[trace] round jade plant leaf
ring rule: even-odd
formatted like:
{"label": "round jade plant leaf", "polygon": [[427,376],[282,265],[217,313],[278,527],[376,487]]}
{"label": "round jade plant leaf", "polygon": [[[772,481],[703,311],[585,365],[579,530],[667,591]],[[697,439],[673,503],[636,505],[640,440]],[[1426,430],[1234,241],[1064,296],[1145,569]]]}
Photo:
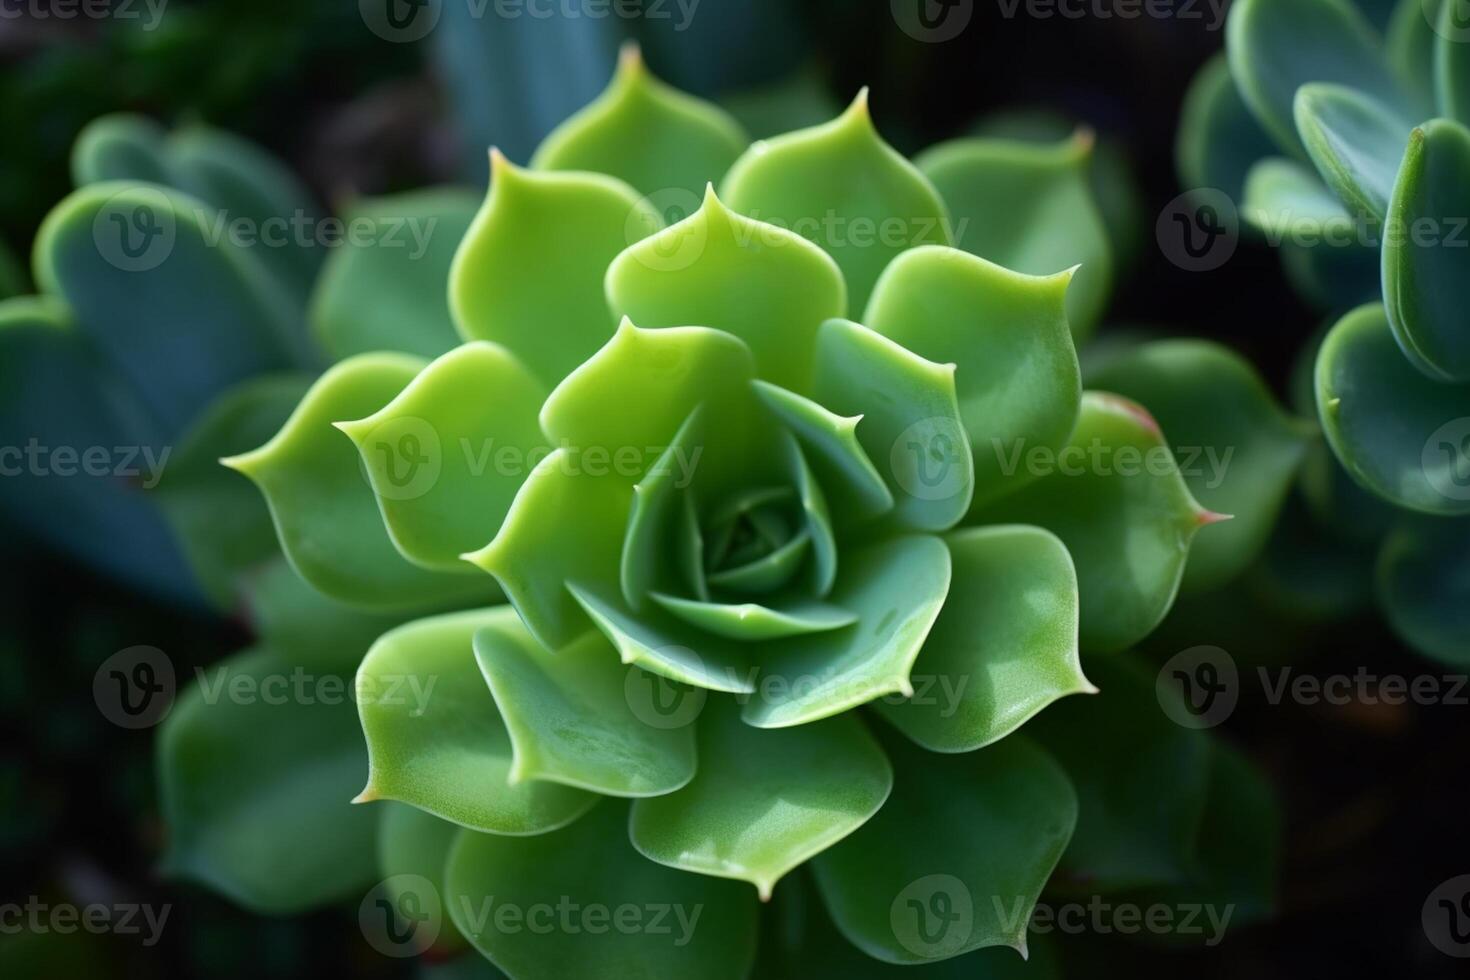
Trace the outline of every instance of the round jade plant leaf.
{"label": "round jade plant leaf", "polygon": [[924,748],[938,752],[968,752],[988,745],[1012,733],[1049,704],[1069,694],[1096,692],[1083,675],[1078,658],[1078,598],[1075,572],[1065,547],[1052,533],[1030,526],[999,526],[955,531],[945,537],[954,563],[950,593],[909,677],[913,695],[902,700],[886,699],[875,706],[878,713]]}
{"label": "round jade plant leaf", "polygon": [[223,389],[247,378],[309,361],[298,302],[273,281],[253,250],[220,233],[215,209],[196,198],[158,186],[109,182],[89,185],[67,197],[48,215],[37,235],[34,258],[35,278],[41,291],[64,298],[78,327],[137,389],[144,402],[170,434],[182,433]]}
{"label": "round jade plant leaf", "polygon": [[149,117],[126,113],[116,113],[102,116],[89,122],[77,136],[72,146],[70,164],[72,178],[77,187],[108,181],[137,181],[165,185],[172,184],[174,177],[164,155],[164,146],[168,137],[166,130]]}
{"label": "round jade plant leaf", "polygon": [[976,505],[1004,495],[1030,479],[1024,470],[1005,467],[1006,453],[1015,447],[1055,452],[1065,444],[1075,424],[1082,391],[1078,363],[1063,303],[1073,276],[1066,272],[1042,278],[1017,273],[955,249],[922,246],[898,256],[881,277],[863,319],[869,327],[930,361],[956,364],[955,382],[962,423],[973,449]]}
{"label": "round jade plant leaf", "polygon": [[1231,7],[1227,23],[1227,49],[1231,71],[1247,104],[1282,149],[1299,156],[1302,146],[1294,123],[1293,104],[1298,88],[1312,82],[1336,83],[1365,92],[1411,116],[1407,99],[1372,27],[1348,0],[1240,0]]}
{"label": "round jade plant leaf", "polygon": [[311,296],[310,323],[317,341],[336,360],[374,351],[401,351],[426,358],[436,357],[461,343],[449,309],[446,285],[454,257],[480,205],[470,192],[451,188],[438,188],[354,202],[343,217],[347,227],[358,229],[331,252]]}
{"label": "round jade plant leaf", "polygon": [[1039,476],[1025,488],[971,515],[972,523],[1029,523],[1051,530],[1063,541],[1075,564],[1081,597],[1080,632],[1083,653],[1112,652],[1126,648],[1146,636],[1165,616],[1177,592],[1192,540],[1201,526],[1219,518],[1200,507],[1191,495],[1156,421],[1140,405],[1119,396],[1089,391],[1083,395],[1078,424],[1069,443],[1058,454],[1033,453],[1020,446],[1012,452],[1012,464],[1034,468]]}
{"label": "round jade plant leaf", "polygon": [[1090,176],[1093,136],[1082,133],[1051,145],[992,139],[962,139],[939,144],[918,157],[914,163],[929,178],[950,209],[956,246],[1015,272],[1048,277],[1069,269],[1078,270],[1066,290],[1066,313],[1073,333],[1079,341],[1091,335],[1106,307],[1112,285],[1114,258],[1106,227],[1093,197]]}
{"label": "round jade plant leaf", "polygon": [[1360,484],[1398,505],[1427,513],[1451,515],[1470,512],[1470,384],[1439,384],[1426,379],[1400,355],[1382,306],[1364,306],[1348,314],[1331,329],[1319,353],[1316,376],[1317,401],[1324,431],[1335,454]]}
{"label": "round jade plant leaf", "polygon": [[538,148],[530,165],[539,170],[591,171],[608,174],[631,185],[672,222],[686,215],[708,182],[719,179],[747,147],[750,141],[738,123],[719,107],[676,90],[656,79],[646,68],[636,45],[624,46],[613,81],[601,96],[557,127]]}
{"label": "round jade plant leaf", "polygon": [[1178,725],[1161,707],[1159,697],[1172,699],[1179,717],[1187,711],[1174,685],[1154,684],[1155,678],[1139,666],[1110,659],[1089,664],[1089,674],[1102,692],[1094,697],[1068,699],[1039,716],[1026,730],[1045,745],[1069,775],[1078,795],[1080,818],[1054,887],[1078,893],[1104,894],[1184,880],[1192,870],[1208,787],[1210,745],[1203,731]]}
{"label": "round jade plant leaf", "polygon": [[948,529],[960,520],[969,509],[974,493],[974,459],[961,419],[955,381],[956,365],[931,362],[871,329],[844,319],[824,322],[818,335],[816,376],[813,388],[817,401],[833,411],[849,417],[863,416],[856,430],[857,439],[882,476],[896,503],[887,520],[901,527],[931,531]]}
{"label": "round jade plant leaf", "polygon": [[1352,214],[1365,214],[1381,221],[1387,214],[1390,197],[1413,123],[1365,93],[1339,85],[1311,84],[1302,86],[1295,96],[1294,111],[1298,129],[1308,154],[1320,174]]}
{"label": "round jade plant leaf", "polygon": [[489,195],[461,243],[449,273],[449,305],[462,338],[491,340],[505,345],[549,387],[557,383],[607,341],[616,323],[604,296],[603,281],[609,262],[628,246],[663,226],[662,218],[625,183],[597,173],[546,173],[516,168],[493,150]]}
{"label": "round jade plant leaf", "polygon": [[692,784],[672,794],[637,801],[633,808],[629,832],[634,846],[649,859],[687,871],[754,883],[762,900],[768,900],[778,879],[860,827],[882,806],[892,786],[893,774],[885,754],[851,712],[828,720],[775,731],[756,729],[744,723],[733,698],[712,698],[706,705],[699,719],[700,768]]}
{"label": "round jade plant leaf", "polygon": [[841,269],[848,286],[851,309],[864,309],[875,281],[893,257],[909,248],[925,244],[952,245],[948,211],[931,181],[879,136],[871,119],[865,88],[842,115],[831,122],[757,143],[734,164],[721,185],[721,196],[730,208],[752,218],[796,231],[829,253]]}
{"label": "round jade plant leaf", "polygon": [[1185,590],[1203,591],[1218,587],[1242,572],[1258,556],[1268,540],[1302,460],[1312,426],[1289,417],[1277,404],[1264,381],[1250,363],[1222,345],[1200,340],[1169,340],[1145,343],[1089,377],[1088,383],[1148,405],[1173,449],[1176,462],[1194,498],[1211,511],[1234,516],[1193,543],[1183,582]]}
{"label": "round jade plant leaf", "polygon": [[639,668],[624,666],[605,637],[594,631],[554,653],[528,639],[524,632],[490,628],[475,634],[474,653],[505,723],[514,752],[509,777],[512,785],[534,780],[553,782],[611,796],[644,797],[674,792],[695,777],[695,732],[691,726],[669,724],[660,716],[656,725],[641,717],[626,689],[641,680],[628,676]]}
{"label": "round jade plant leaf", "polygon": [[[222,461],[250,478],[266,496],[284,553],[304,579],[324,593],[350,603],[384,609],[413,607],[487,595],[486,582],[466,563],[463,574],[430,571],[411,564],[397,551],[383,523],[374,493],[361,469],[356,448],[333,424],[371,416],[399,394],[423,370],[424,362],[407,354],[363,354],[332,367],[313,385],[283,428],[260,448]],[[410,483],[433,480],[436,461],[410,432],[395,444]]]}
{"label": "round jade plant leaf", "polygon": [[1406,639],[1419,652],[1450,664],[1462,666],[1470,662],[1470,519],[1407,519],[1384,540],[1378,559],[1376,582],[1379,601],[1398,635]]}
{"label": "round jade plant leaf", "polygon": [[282,426],[311,383],[310,375],[267,375],[247,381],[223,394],[183,438],[157,487],[155,498],[179,540],[203,588],[217,609],[232,610],[239,598],[242,580],[279,554],[268,509],[255,488],[240,475],[218,465],[219,455],[245,452],[265,442]]}
{"label": "round jade plant leaf", "polygon": [[1310,250],[1347,248],[1356,240],[1353,219],[1342,203],[1308,166],[1280,157],[1271,157],[1259,161],[1248,174],[1241,209],[1243,217],[1266,235],[1269,241]]}
{"label": "round jade plant leaf", "polygon": [[1236,201],[1243,200],[1246,175],[1256,162],[1278,152],[1270,138],[1261,128],[1240,96],[1225,55],[1221,53],[1211,58],[1196,76],[1185,96],[1176,143],[1176,158],[1182,186],[1193,189],[1217,188]]}
{"label": "round jade plant leaf", "polygon": [[744,980],[755,955],[758,902],[748,887],[738,882],[679,871],[647,859],[628,842],[628,806],[609,799],[569,827],[525,839],[463,832],[450,855],[444,891],[456,926],[479,951],[507,973],[523,980],[552,980],[594,976],[608,980],[634,980],[653,976],[711,980]]}
{"label": "round jade plant leaf", "polygon": [[1465,308],[1470,299],[1470,281],[1465,274],[1470,254],[1470,236],[1466,216],[1470,214],[1470,129],[1449,120],[1434,120],[1413,131],[1389,205],[1390,223],[1383,245],[1383,294],[1393,332],[1405,354],[1424,374],[1439,381],[1470,382],[1470,332],[1465,329]]}
{"label": "round jade plant leaf", "polygon": [[462,826],[493,833],[512,835],[540,834],[575,820],[596,802],[597,796],[578,789],[539,780],[514,781],[513,745],[474,655],[474,638],[480,630],[493,631],[531,651],[537,646],[508,606],[421,619],[385,634],[367,654],[357,674],[357,700],[368,751],[368,782],[357,801],[400,800]]}
{"label": "round jade plant leaf", "polygon": [[514,356],[498,344],[482,341],[461,345],[428,365],[392,401],[364,419],[336,423],[357,447],[391,540],[405,558],[425,568],[462,572],[462,554],[482,548],[496,535],[526,474],[527,462],[544,443],[538,419],[546,390]]}
{"label": "round jade plant leaf", "polygon": [[815,333],[824,320],[846,314],[847,296],[843,275],[830,256],[793,231],[736,214],[722,203],[711,188],[705,194],[702,205],[685,219],[633,245],[619,255],[607,270],[606,289],[613,310],[645,328],[696,324],[726,331],[742,339],[752,350],[762,378],[804,392],[809,389]]}
{"label": "round jade plant leaf", "polygon": [[266,649],[238,654],[204,673],[171,710],[162,727],[158,744],[162,812],[171,832],[164,870],[205,883],[256,913],[295,914],[365,891],[374,878],[377,815],[349,804],[362,776],[364,754],[346,677],[323,675],[299,697],[292,666]]}
{"label": "round jade plant leaf", "polygon": [[744,721],[759,728],[784,728],[825,718],[888,694],[911,695],[910,671],[950,590],[952,558],[943,541],[930,535],[903,536],[845,550],[831,601],[836,607],[857,613],[858,621],[850,627],[796,638],[763,647],[759,656],[764,668],[754,694],[744,705]]}
{"label": "round jade plant leaf", "polygon": [[883,740],[895,768],[894,792],[879,813],[850,836],[813,860],[816,879],[828,911],[843,935],[868,955],[893,964],[925,964],[991,946],[1009,946],[1025,954],[1027,925],[1038,896],[1070,840],[1078,815],[1077,797],[1060,767],[1032,743],[1016,735],[982,751],[960,755],[931,755],[897,737]]}
{"label": "round jade plant leaf", "polygon": [[[378,873],[388,893],[384,896],[404,920],[413,921],[415,930],[426,930],[434,936],[431,947],[435,956],[457,953],[467,945],[443,907],[443,881],[449,853],[461,830],[458,826],[410,805],[394,803],[385,803],[376,808],[380,814],[377,843]],[[414,939],[424,934],[416,931]],[[431,919],[417,918],[426,915]]]}

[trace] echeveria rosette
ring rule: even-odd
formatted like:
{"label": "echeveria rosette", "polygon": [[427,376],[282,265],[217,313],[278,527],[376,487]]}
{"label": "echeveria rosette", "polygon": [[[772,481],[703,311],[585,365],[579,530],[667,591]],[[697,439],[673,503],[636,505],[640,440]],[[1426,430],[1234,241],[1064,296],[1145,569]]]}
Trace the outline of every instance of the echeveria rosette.
{"label": "echeveria rosette", "polygon": [[[743,975],[754,954],[758,901],[806,862],[838,930],[866,954],[894,963],[932,962],[1000,944],[1024,948],[1025,917],[1070,839],[1077,804],[1066,774],[1016,730],[1057,699],[1091,690],[1078,653],[1124,650],[1153,628],[1171,605],[1194,533],[1213,516],[1194,501],[1148,412],[1116,394],[1083,393],[1065,308],[1070,272],[1023,276],[947,245],[947,208],[928,179],[879,138],[861,98],[836,121],[742,149],[736,124],[712,107],[666,88],[628,58],[609,92],[553,134],[525,170],[493,154],[490,193],[460,246],[449,279],[450,308],[464,344],[427,363],[407,355],[355,354],[321,377],[276,437],[230,462],[264,489],[287,557],[316,587],[365,606],[444,597],[491,572],[512,605],[438,615],[399,626],[372,646],[356,677],[370,776],[358,799],[403,801],[457,828],[443,867],[426,867],[460,934],[511,975]],[[687,946],[636,935],[543,934],[499,929],[472,914],[491,896],[529,906],[565,895],[585,903],[674,902],[705,909]],[[973,897],[973,922],[937,944],[893,919],[906,894],[939,874]],[[863,245],[841,235],[883,225],[920,228],[916,238]],[[373,695],[404,679],[437,693],[419,703]],[[1087,466],[1088,454],[1153,456],[1151,467]],[[655,204],[669,189],[690,195],[670,225]]]}
{"label": "echeveria rosette", "polygon": [[[1425,653],[1459,662],[1470,652],[1470,636],[1458,611],[1469,599],[1470,552],[1445,543],[1461,540],[1470,505],[1470,349],[1463,316],[1470,256],[1465,220],[1470,214],[1470,46],[1453,2],[1401,0],[1383,38],[1348,0],[1247,0],[1232,7],[1228,28],[1228,67],[1214,66],[1201,78],[1186,114],[1180,157],[1189,180],[1211,177],[1242,187],[1244,217],[1283,240],[1300,284],[1339,319],[1316,355],[1315,402],[1327,443],[1353,481],[1403,511],[1378,560],[1378,599],[1402,636]],[[1303,228],[1339,230],[1351,244],[1333,248],[1331,237],[1309,248],[1290,239],[1293,230]],[[1263,129],[1278,154],[1258,159]],[[1427,593],[1411,584],[1428,576],[1440,584]],[[1360,253],[1372,262],[1337,260]],[[1415,554],[1411,572],[1402,556]]]}

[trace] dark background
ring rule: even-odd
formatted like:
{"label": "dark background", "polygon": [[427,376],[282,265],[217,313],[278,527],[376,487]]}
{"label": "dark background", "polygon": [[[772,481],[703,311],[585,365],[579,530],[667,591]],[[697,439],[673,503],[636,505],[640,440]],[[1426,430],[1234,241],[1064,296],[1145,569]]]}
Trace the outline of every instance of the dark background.
{"label": "dark background", "polygon": [[[174,904],[162,944],[149,951],[127,937],[74,937],[75,968],[57,976],[391,976],[411,970],[368,949],[350,911],[279,921],[251,917],[200,889],[158,881],[150,871],[162,843],[151,761],[154,732],[123,732],[103,720],[89,697],[93,672],[111,652],[142,642],[168,649],[182,675],[243,645],[243,630],[150,603],[32,545],[14,528],[0,542],[6,581],[0,600],[0,902],[39,896]],[[455,138],[426,49],[383,42],[365,29],[352,2],[172,2],[166,30],[145,38],[107,23],[5,17],[0,28],[0,239],[22,258],[44,213],[70,189],[66,155],[80,126],[102,112],[132,109],[169,121],[198,118],[252,137],[286,160],[329,202],[346,188],[373,193],[451,180]],[[906,151],[958,134],[985,113],[1030,105],[1061,109],[1126,148],[1142,190],[1146,225],[1136,265],[1121,276],[1108,322],[1220,339],[1245,353],[1283,393],[1292,360],[1320,318],[1287,289],[1275,254],[1249,243],[1214,273],[1188,273],[1169,263],[1153,239],[1153,219],[1181,191],[1172,158],[1179,107],[1194,72],[1224,41],[1204,20],[1005,17],[997,0],[977,0],[970,28],[946,44],[922,44],[897,29],[886,0],[796,0],[807,48],[839,104],[869,83],[877,125]],[[1247,685],[1245,703],[1223,730],[1266,769],[1285,803],[1287,821],[1279,915],[1273,923],[1236,933],[1214,950],[1171,950],[1114,939],[1080,941],[1067,976],[1124,975],[1142,969],[1205,977],[1464,976],[1463,965],[1430,948],[1419,925],[1420,906],[1435,884],[1470,870],[1466,815],[1466,706],[1316,707],[1266,704],[1257,685]],[[1300,672],[1439,673],[1444,670],[1405,651],[1380,624],[1368,618],[1315,633],[1292,654]]]}

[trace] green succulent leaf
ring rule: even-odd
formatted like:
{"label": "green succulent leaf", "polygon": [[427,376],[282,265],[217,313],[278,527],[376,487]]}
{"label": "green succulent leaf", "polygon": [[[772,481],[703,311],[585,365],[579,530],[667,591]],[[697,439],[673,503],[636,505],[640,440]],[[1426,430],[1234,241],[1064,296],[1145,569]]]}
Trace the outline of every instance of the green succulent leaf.
{"label": "green succulent leaf", "polygon": [[[346,677],[320,676],[305,697],[293,696],[293,668],[270,651],[259,649],[236,655],[204,674],[171,710],[162,727],[158,747],[162,810],[171,832],[165,870],[209,885],[255,912],[293,915],[365,891],[375,876],[376,815],[352,808],[348,802],[360,781],[364,758]],[[327,682],[336,682],[340,697],[329,697]],[[289,828],[289,832],[264,833],[271,828]]]}
{"label": "green succulent leaf", "polygon": [[1216,588],[1238,575],[1259,556],[1271,534],[1304,455],[1312,426],[1289,417],[1276,403],[1263,379],[1246,360],[1223,346],[1203,340],[1169,340],[1145,343],[1089,377],[1089,383],[1147,405],[1162,427],[1192,496],[1209,510],[1235,517],[1202,537],[1192,547],[1183,582],[1185,590],[1202,591]]}
{"label": "green succulent leaf", "polygon": [[869,112],[865,89],[842,115],[829,123],[766,140],[752,147],[734,164],[721,185],[721,196],[731,209],[758,220],[794,230],[824,249],[842,270],[853,309],[863,309],[876,280],[892,258],[908,248],[925,244],[952,245],[948,211],[930,180],[878,136]]}
{"label": "green succulent leaf", "polygon": [[663,226],[661,217],[625,183],[600,174],[539,172],[517,168],[492,150],[490,193],[461,243],[449,274],[449,306],[462,338],[491,340],[507,346],[548,386],[554,385],[595,352],[608,339],[616,323],[604,296],[603,279],[609,263],[628,246]]}
{"label": "green succulent leaf", "polygon": [[1298,90],[1293,107],[1297,126],[1307,152],[1324,180],[1353,214],[1367,214],[1380,221],[1387,215],[1389,200],[1413,123],[1369,95],[1340,85],[1308,84]]}
{"label": "green succulent leaf", "polygon": [[1450,515],[1470,513],[1470,495],[1463,490],[1470,464],[1470,448],[1464,444],[1464,419],[1470,416],[1470,384],[1438,384],[1428,381],[1401,356],[1382,306],[1368,305],[1349,313],[1332,328],[1318,353],[1316,388],[1322,426],[1334,453],[1356,480],[1367,489],[1401,506],[1426,513]]}
{"label": "green succulent leaf", "polygon": [[635,680],[610,645],[603,635],[591,631],[580,640],[554,652],[505,629],[489,628],[475,634],[475,656],[495,698],[515,752],[509,776],[512,785],[539,779],[611,796],[644,797],[673,792],[694,779],[696,764],[694,728],[687,725],[654,725],[639,716],[625,690]]}
{"label": "green succulent leaf", "polygon": [[506,646],[534,654],[539,648],[509,607],[497,607],[418,620],[385,634],[369,651],[357,673],[357,701],[368,754],[368,783],[356,802],[385,799],[406,802],[448,821],[480,831],[510,835],[537,835],[576,820],[596,802],[598,796],[572,787],[535,779],[517,780],[512,741],[476,659],[475,638],[480,631],[494,632]]}
{"label": "green succulent leaf", "polygon": [[973,522],[1034,524],[1052,531],[1064,542],[1075,564],[1081,597],[1080,635],[1084,653],[1121,651],[1146,636],[1164,618],[1176,595],[1193,538],[1201,525],[1220,518],[1202,509],[1189,492],[1156,421],[1140,406],[1120,396],[1088,391],[1083,396],[1078,424],[1068,445],[1053,457],[1017,458],[1017,465],[1035,465],[1042,474],[1024,489],[972,515]]}
{"label": "green succulent leaf", "polygon": [[1227,49],[1231,71],[1247,104],[1281,148],[1296,156],[1301,154],[1301,143],[1293,120],[1293,101],[1300,86],[1313,82],[1336,83],[1362,91],[1409,115],[1413,114],[1396,75],[1388,62],[1377,34],[1359,10],[1345,0],[1242,0],[1231,7],[1227,25]]}
{"label": "green succulent leaf", "polygon": [[893,784],[893,772],[880,746],[852,714],[774,732],[752,728],[741,720],[738,706],[729,698],[716,698],[707,703],[699,721],[700,769],[693,782],[676,793],[635,802],[629,830],[634,846],[649,859],[681,870],[752,882],[764,902],[780,878],[861,826],[882,806]]}
{"label": "green succulent leaf", "polygon": [[1470,52],[1467,48],[1465,33],[1465,14],[1463,8],[1450,0],[1440,0],[1439,20],[1435,27],[1436,38],[1432,64],[1434,87],[1438,114],[1470,126]]}
{"label": "green succulent leaf", "polygon": [[1271,157],[1259,161],[1248,174],[1241,209],[1242,216],[1267,236],[1270,241],[1300,248],[1304,251],[1337,250],[1331,243],[1339,241],[1349,244],[1355,241],[1353,219],[1342,203],[1307,166],[1285,158]]}
{"label": "green succulent leaf", "polygon": [[596,976],[616,980],[655,976],[710,980],[740,980],[747,975],[754,957],[757,926],[757,901],[741,883],[675,870],[644,858],[627,840],[628,807],[617,801],[606,801],[569,827],[522,840],[464,831],[451,852],[446,877],[446,897],[456,926],[484,956],[511,975],[524,980],[560,980],[567,977]]}
{"label": "green succulent leaf", "polygon": [[1450,120],[1432,120],[1412,132],[1389,206],[1390,222],[1383,246],[1383,294],[1393,332],[1406,356],[1425,374],[1439,381],[1470,382],[1470,333],[1465,330],[1465,305],[1470,293],[1464,273],[1470,244],[1465,217],[1470,214],[1470,129]]}
{"label": "green succulent leaf", "polygon": [[863,415],[856,435],[868,458],[875,461],[896,503],[888,519],[901,527],[922,530],[943,530],[957,523],[970,507],[975,487],[973,454],[962,423],[955,382],[956,365],[930,362],[867,327],[845,320],[828,320],[818,334],[816,379],[813,388],[817,400],[832,411],[849,416]]}
{"label": "green succulent leaf", "polygon": [[636,45],[624,46],[613,81],[602,95],[553,131],[536,151],[531,163],[535,169],[605,172],[629,184],[673,222],[685,217],[708,182],[724,174],[751,142],[733,117],[713,104],[682,93],[658,80],[648,71]]}
{"label": "green succulent leaf", "polygon": [[374,351],[402,351],[431,360],[461,343],[451,314],[446,286],[454,257],[474,218],[480,202],[469,192],[451,188],[438,188],[385,197],[357,200],[343,216],[346,227],[357,230],[332,251],[319,277],[310,304],[310,324],[318,343],[336,360]]}
{"label": "green succulent leaf", "polygon": [[1054,453],[1065,444],[1075,424],[1082,391],[1078,363],[1063,304],[1072,276],[1066,272],[1041,278],[1017,273],[954,249],[922,246],[897,257],[879,281],[863,320],[870,328],[925,358],[957,365],[955,380],[961,420],[973,451],[976,505],[1005,495],[1028,480],[1025,470],[1007,471],[1002,447],[1021,446]]}
{"label": "green succulent leaf", "polygon": [[1434,64],[1436,59],[1435,50],[1440,37],[1436,30],[1437,22],[1437,8],[1444,0],[1398,0],[1385,33],[1385,44],[1389,62],[1417,104],[1425,106],[1433,105],[1435,98]]}
{"label": "green succulent leaf", "polygon": [[1386,539],[1378,556],[1376,579],[1378,600],[1398,635],[1406,639],[1417,651],[1446,663],[1461,666],[1470,663],[1470,521],[1420,518],[1405,519]]}
{"label": "green succulent leaf", "polygon": [[1272,140],[1261,128],[1242,99],[1232,76],[1226,55],[1222,53],[1210,59],[1196,76],[1185,96],[1175,148],[1181,184],[1189,189],[1217,188],[1233,200],[1243,200],[1246,176],[1256,162],[1277,152]]}
{"label": "green succulent leaf", "polygon": [[951,209],[956,247],[1019,273],[1048,277],[1069,269],[1078,270],[1065,295],[1066,319],[1079,342],[1091,335],[1104,312],[1112,287],[1114,256],[1104,221],[1093,196],[1090,172],[1094,137],[1080,132],[1069,139],[1049,144],[989,139],[958,139],[930,148],[914,161]]}
{"label": "green succulent leaf", "polygon": [[[250,478],[265,493],[284,553],[305,580],[324,593],[347,602],[384,609],[413,607],[488,594],[483,577],[430,571],[411,564],[399,554],[384,527],[374,493],[361,472],[356,447],[333,423],[370,416],[396,397],[424,367],[423,362],[408,355],[383,353],[356,356],[329,369],[311,388],[283,428],[260,448],[222,461]],[[425,463],[417,449],[404,462],[416,476]]]}
{"label": "green succulent leaf", "polygon": [[386,405],[364,419],[336,422],[357,448],[391,540],[403,557],[427,569],[463,571],[462,554],[483,548],[496,535],[526,475],[527,462],[545,447],[538,421],[546,390],[506,348],[481,340],[460,346],[432,362]]}
{"label": "green succulent leaf", "polygon": [[163,127],[149,117],[126,113],[116,113],[102,116],[87,124],[77,135],[72,147],[70,165],[72,178],[77,187],[108,181],[138,181],[166,185],[173,183],[173,175],[162,150],[169,136]]}
{"label": "green succulent leaf", "polygon": [[1056,757],[1076,788],[1080,816],[1056,883],[1057,888],[1089,894],[1108,894],[1184,880],[1195,870],[1194,859],[1208,792],[1211,746],[1204,731],[1177,724],[1161,705],[1165,698],[1175,707],[1174,717],[1185,717],[1187,711],[1174,684],[1161,683],[1137,664],[1110,659],[1089,664],[1089,674],[1102,691],[1096,697],[1068,699],[1039,716],[1027,729]]}
{"label": "green succulent leaf", "polygon": [[1061,768],[1032,743],[1017,735],[975,754],[932,756],[900,739],[884,740],[895,771],[894,793],[880,812],[850,836],[814,859],[816,878],[825,904],[841,933],[867,954],[889,963],[924,964],[991,946],[1009,946],[1025,954],[1027,925],[1038,896],[1066,847],[1078,818],[1078,799]]}
{"label": "green succulent leaf", "polygon": [[[709,599],[702,552],[702,539],[692,493],[680,493],[681,460],[692,458],[707,437],[699,406],[688,416],[651,469],[634,488],[634,499],[620,558],[620,582],[624,599],[635,610],[643,608],[645,597],[656,589],[691,589],[703,599]],[[683,561],[670,560],[676,552],[682,555]]]}
{"label": "green succulent leaf", "polygon": [[831,604],[857,614],[857,622],[840,630],[800,637],[764,649],[760,655],[764,668],[753,696],[745,703],[744,721],[759,728],[784,728],[825,718],[888,694],[911,695],[910,671],[950,591],[952,558],[941,538],[915,534],[844,550]]}
{"label": "green succulent leaf", "polygon": [[225,393],[185,435],[157,487],[155,498],[170,523],[202,587],[216,608],[230,611],[239,599],[244,579],[279,554],[269,512],[258,492],[246,479],[218,465],[219,455],[245,452],[267,441],[282,426],[311,384],[309,375],[266,375],[246,382]]}
{"label": "green succulent leaf", "polygon": [[[434,917],[428,926],[435,936],[432,947],[435,955],[455,954],[467,945],[445,912],[442,904],[443,880],[449,853],[460,832],[458,826],[410,805],[386,803],[377,808],[380,814],[377,841],[378,870],[395,909]],[[427,901],[424,892],[432,888],[432,898]],[[424,928],[424,919],[417,928]]]}
{"label": "green succulent leaf", "polygon": [[1012,733],[1044,708],[1065,695],[1096,692],[1083,674],[1078,659],[1078,598],[1075,572],[1065,547],[1053,534],[1035,527],[999,526],[955,531],[945,537],[954,563],[950,595],[913,668],[914,695],[902,701],[885,700],[876,706],[878,713],[924,748],[938,752],[966,752],[985,747]]}
{"label": "green succulent leaf", "polygon": [[729,639],[757,642],[839,629],[859,621],[857,614],[840,606],[809,600],[783,603],[776,607],[755,602],[723,603],[694,600],[654,593],[652,597],[661,606],[688,624]]}
{"label": "green succulent leaf", "polygon": [[735,214],[709,188],[700,207],[682,221],[630,246],[614,260],[606,275],[607,295],[614,311],[647,328],[696,324],[725,331],[742,339],[752,350],[762,378],[802,392],[809,390],[815,334],[822,321],[846,314],[847,288],[841,271],[830,256],[793,231]]}

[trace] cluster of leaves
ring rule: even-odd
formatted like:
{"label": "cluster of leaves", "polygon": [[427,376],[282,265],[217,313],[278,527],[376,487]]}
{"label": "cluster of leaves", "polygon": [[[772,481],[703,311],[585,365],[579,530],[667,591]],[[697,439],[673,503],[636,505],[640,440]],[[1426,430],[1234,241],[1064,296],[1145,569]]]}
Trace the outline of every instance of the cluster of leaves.
{"label": "cluster of leaves", "polygon": [[1215,186],[1238,198],[1243,218],[1283,250],[1287,271],[1301,290],[1336,320],[1310,349],[1306,403],[1319,418],[1327,443],[1355,486],[1316,465],[1301,490],[1343,551],[1360,553],[1371,563],[1378,602],[1403,638],[1427,655],[1462,663],[1470,653],[1470,521],[1470,355],[1462,303],[1470,257],[1465,229],[1470,207],[1470,39],[1452,1],[1400,0],[1383,37],[1349,0],[1245,0],[1231,8],[1226,57],[1206,68],[1188,100],[1180,142],[1181,170],[1193,186]]}

